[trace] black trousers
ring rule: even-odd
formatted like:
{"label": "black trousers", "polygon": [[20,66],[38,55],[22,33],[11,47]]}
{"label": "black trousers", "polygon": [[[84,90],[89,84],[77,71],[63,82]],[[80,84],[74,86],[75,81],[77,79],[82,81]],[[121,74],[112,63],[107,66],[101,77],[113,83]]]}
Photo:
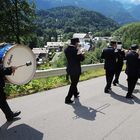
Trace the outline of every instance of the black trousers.
{"label": "black trousers", "polygon": [[118,83],[119,81],[119,77],[122,70],[123,64],[121,64],[117,66],[115,72],[115,76],[114,83]]}
{"label": "black trousers", "polygon": [[111,84],[114,76],[115,71],[113,70],[106,70],[106,85],[105,90],[107,90],[111,88]]}
{"label": "black trousers", "polygon": [[68,94],[66,97],[66,100],[70,100],[74,94],[75,97],[78,93],[77,85],[79,81],[80,75],[70,75],[71,84],[69,89]]}
{"label": "black trousers", "polygon": [[9,118],[11,116],[12,112],[6,100],[6,93],[5,93],[3,88],[1,86],[0,89],[0,107],[4,114],[5,114],[6,118]]}
{"label": "black trousers", "polygon": [[131,96],[136,85],[138,78],[138,76],[132,76],[128,75],[128,91],[127,96]]}

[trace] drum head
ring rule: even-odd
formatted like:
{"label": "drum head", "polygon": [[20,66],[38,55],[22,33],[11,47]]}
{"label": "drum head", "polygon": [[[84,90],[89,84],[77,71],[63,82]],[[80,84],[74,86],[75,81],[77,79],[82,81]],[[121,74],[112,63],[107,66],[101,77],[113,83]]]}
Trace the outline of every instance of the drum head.
{"label": "drum head", "polygon": [[[36,69],[36,61],[35,56],[30,48],[29,48],[25,46],[19,45],[15,45],[9,49],[5,55],[3,59],[3,63],[4,67],[17,66],[19,66],[24,65],[24,66],[17,68],[14,74],[13,76],[13,74],[9,76],[6,76],[7,80],[12,83],[15,84],[20,85],[28,83],[33,77],[35,73]],[[30,62],[30,65],[26,64]]]}

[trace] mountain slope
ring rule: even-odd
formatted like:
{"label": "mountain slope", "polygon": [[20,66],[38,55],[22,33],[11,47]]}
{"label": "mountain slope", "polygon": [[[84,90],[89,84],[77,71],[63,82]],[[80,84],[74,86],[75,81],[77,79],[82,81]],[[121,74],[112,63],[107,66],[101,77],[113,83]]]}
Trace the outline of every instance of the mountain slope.
{"label": "mountain slope", "polygon": [[39,26],[43,26],[44,29],[48,28],[49,29],[55,29],[60,30],[66,33],[73,32],[88,32],[90,31],[94,33],[98,31],[109,31],[117,29],[119,26],[116,22],[96,12],[86,10],[82,8],[79,8],[71,6],[67,6],[65,7],[61,7],[50,9],[46,11],[39,11],[38,13],[38,17],[39,17],[37,21]]}
{"label": "mountain slope", "polygon": [[47,9],[56,7],[65,6],[74,6],[81,7],[87,9],[96,11],[101,13],[106,16],[111,18],[118,22],[119,24],[123,24],[131,22],[138,21],[129,13],[128,13],[120,2],[109,0],[35,0],[35,2],[37,6],[37,8],[42,9]]}
{"label": "mountain slope", "polygon": [[132,7],[129,9],[129,13],[134,17],[140,21],[140,4],[138,5],[136,5]]}

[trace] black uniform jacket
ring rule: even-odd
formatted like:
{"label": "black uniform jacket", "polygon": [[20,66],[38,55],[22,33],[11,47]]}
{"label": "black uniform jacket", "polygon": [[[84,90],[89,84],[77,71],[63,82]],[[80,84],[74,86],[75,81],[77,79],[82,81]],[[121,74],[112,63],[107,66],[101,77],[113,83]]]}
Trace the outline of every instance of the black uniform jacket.
{"label": "black uniform jacket", "polygon": [[139,64],[140,66],[140,59],[137,57],[139,57],[138,53],[135,52],[135,51],[131,51],[127,53],[129,54],[126,55],[126,74],[130,75],[131,76],[138,76],[139,66],[140,68]]}
{"label": "black uniform jacket", "polygon": [[123,64],[123,62],[125,58],[125,52],[121,50],[118,50],[117,54],[116,52],[117,57],[117,61],[118,65],[121,64],[119,65]]}
{"label": "black uniform jacket", "polygon": [[116,63],[116,56],[115,49],[110,46],[106,48],[105,48],[102,53],[101,56],[102,59],[105,59],[105,62],[104,67],[106,70],[115,71]]}
{"label": "black uniform jacket", "polygon": [[2,64],[0,64],[0,88],[4,87],[5,85],[5,75],[11,75],[12,74],[12,70],[11,67],[4,68]]}
{"label": "black uniform jacket", "polygon": [[73,46],[71,45],[67,47],[64,51],[65,55],[67,59],[67,69],[66,69],[68,74],[71,75],[80,75],[81,73],[81,66],[80,61],[83,61],[84,59],[84,55],[81,54],[77,55],[78,50]]}

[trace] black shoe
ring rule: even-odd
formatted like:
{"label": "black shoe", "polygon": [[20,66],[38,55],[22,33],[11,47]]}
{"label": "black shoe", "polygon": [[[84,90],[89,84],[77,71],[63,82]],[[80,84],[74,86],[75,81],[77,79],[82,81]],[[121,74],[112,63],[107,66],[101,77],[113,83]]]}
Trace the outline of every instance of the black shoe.
{"label": "black shoe", "polygon": [[74,98],[78,98],[79,96],[79,92],[77,92],[74,96]]}
{"label": "black shoe", "polygon": [[108,90],[112,90],[111,86]]}
{"label": "black shoe", "polygon": [[79,98],[81,96],[77,95],[74,95],[74,98]]}
{"label": "black shoe", "polygon": [[132,94],[131,96],[126,96],[127,99],[133,99],[133,98]]}
{"label": "black shoe", "polygon": [[22,111],[16,111],[18,112],[14,112],[10,115],[12,116],[7,117],[7,121],[10,122],[8,121],[13,121],[15,117],[19,116],[21,112]]}
{"label": "black shoe", "polygon": [[68,104],[72,104],[74,102],[71,100],[65,100],[65,103]]}
{"label": "black shoe", "polygon": [[109,93],[109,90],[107,89],[104,90],[105,93]]}
{"label": "black shoe", "polygon": [[116,82],[113,82],[113,85],[116,86]]}

